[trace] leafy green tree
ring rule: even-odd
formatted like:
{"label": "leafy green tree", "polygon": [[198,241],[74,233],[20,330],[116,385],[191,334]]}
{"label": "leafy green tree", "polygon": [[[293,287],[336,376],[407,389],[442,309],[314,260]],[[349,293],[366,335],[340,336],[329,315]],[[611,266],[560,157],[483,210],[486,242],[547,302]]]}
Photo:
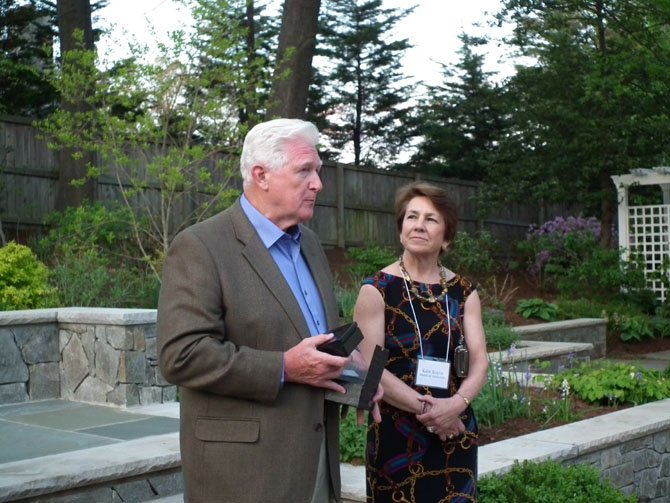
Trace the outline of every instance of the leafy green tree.
{"label": "leafy green tree", "polygon": [[28,117],[44,117],[55,107],[58,97],[55,89],[45,77],[43,70],[52,66],[50,45],[55,35],[55,11],[34,0],[27,2],[21,2],[14,0],[0,0],[0,113]]}
{"label": "leafy green tree", "polygon": [[[89,163],[86,178],[113,182],[110,196],[120,200],[131,210],[129,219],[140,255],[159,278],[163,257],[174,235],[183,227],[203,218],[229,204],[229,197],[238,193],[229,188],[235,162],[233,155],[241,145],[238,112],[226,94],[227,84],[235,78],[223,66],[203,72],[198,47],[181,32],[173,33],[172,43],[162,47],[160,55],[147,62],[137,47],[133,49],[135,56],[107,70],[105,62],[95,62],[94,51],[70,51],[68,57],[79,58],[78,64],[66,66],[54,76],[54,84],[64,97],[81,99],[85,105],[77,110],[61,109],[39,123],[54,148],[70,148],[76,157],[94,153],[99,161],[97,167]],[[91,89],[93,93],[82,95],[81,89]],[[199,88],[207,92],[196,93]]]}
{"label": "leafy green tree", "polygon": [[483,180],[503,129],[504,112],[498,87],[490,81],[491,74],[483,70],[483,55],[477,53],[476,48],[487,43],[485,39],[471,37],[461,34],[460,60],[453,68],[443,64],[443,85],[428,86],[427,98],[421,103],[417,119],[417,133],[422,139],[415,154],[410,160],[406,168],[438,175],[469,180]]}
{"label": "leafy green tree", "polygon": [[597,214],[603,225],[601,243],[606,246],[612,241],[611,230],[616,207],[615,191],[610,176],[641,167],[650,167],[667,159],[670,149],[667,140],[670,130],[670,36],[670,2],[651,0],[572,0],[568,1],[508,0],[498,18],[514,22],[515,30],[511,41],[517,48],[520,55],[530,57],[535,62],[517,68],[517,74],[507,82],[505,89],[509,107],[509,127],[501,137],[497,156],[489,171],[488,195],[500,200],[573,201],[582,205],[588,214]]}
{"label": "leafy green tree", "polygon": [[353,152],[353,164],[373,166],[393,162],[409,141],[409,100],[414,86],[403,83],[400,60],[405,50],[411,46],[406,39],[393,40],[391,34],[397,22],[410,13],[413,9],[384,9],[381,0],[324,0],[322,7],[319,35],[317,39],[317,71],[311,93],[308,115],[317,124],[333,148]]}

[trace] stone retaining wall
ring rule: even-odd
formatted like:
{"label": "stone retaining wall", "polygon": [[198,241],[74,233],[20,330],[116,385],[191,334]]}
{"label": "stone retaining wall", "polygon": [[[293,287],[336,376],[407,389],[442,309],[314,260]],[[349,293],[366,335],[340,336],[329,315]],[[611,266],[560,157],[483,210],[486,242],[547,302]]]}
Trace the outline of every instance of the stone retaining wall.
{"label": "stone retaining wall", "polygon": [[42,496],[29,497],[21,499],[20,503],[72,503],[95,502],[149,502],[158,498],[182,493],[184,489],[181,468],[178,468],[149,473],[143,476],[132,478],[115,479],[90,486],[72,488],[67,490],[46,494]]}
{"label": "stone retaining wall", "polygon": [[[479,449],[479,477],[490,475],[501,476],[512,468],[515,461],[539,461],[553,459],[565,465],[582,464],[592,464],[623,493],[637,496],[643,503],[667,503],[670,499],[670,398],[588,419],[486,445]],[[365,502],[365,467],[342,464],[343,503]]]}
{"label": "stone retaining wall", "polygon": [[568,342],[589,343],[593,344],[593,349],[590,356],[592,358],[605,358],[606,352],[607,320],[598,318],[582,318],[578,319],[544,323],[514,327],[514,329],[523,340],[531,340],[547,342],[551,341],[558,342]]}
{"label": "stone retaining wall", "polygon": [[164,380],[158,369],[156,341],[156,310],[83,308],[62,308],[37,310],[0,312],[0,404],[55,398],[128,406],[176,401],[176,387]]}
{"label": "stone retaining wall", "polygon": [[[55,398],[128,406],[176,401],[176,388],[165,381],[158,371],[156,345],[156,309],[60,308],[50,309],[0,312],[0,404]],[[579,319],[525,326],[514,328],[524,340],[593,343],[592,358],[605,357],[606,343],[606,321],[601,319]]]}

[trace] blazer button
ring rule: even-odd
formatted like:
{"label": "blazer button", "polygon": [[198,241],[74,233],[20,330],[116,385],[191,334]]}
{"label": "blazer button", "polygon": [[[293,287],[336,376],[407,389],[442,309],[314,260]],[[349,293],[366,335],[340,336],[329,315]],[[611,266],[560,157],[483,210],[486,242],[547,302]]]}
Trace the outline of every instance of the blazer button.
{"label": "blazer button", "polygon": [[315,423],[314,428],[315,431],[317,432],[321,432],[323,428],[323,424],[321,423]]}

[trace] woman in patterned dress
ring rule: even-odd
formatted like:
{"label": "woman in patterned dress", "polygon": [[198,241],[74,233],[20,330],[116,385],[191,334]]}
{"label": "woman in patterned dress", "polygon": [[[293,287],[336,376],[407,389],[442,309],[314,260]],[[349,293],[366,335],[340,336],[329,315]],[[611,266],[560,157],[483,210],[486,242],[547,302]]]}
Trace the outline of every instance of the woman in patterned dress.
{"label": "woman in patterned dress", "polygon": [[[363,281],[353,316],[365,336],[360,349],[369,359],[376,344],[387,348],[390,353],[381,383],[384,390],[381,424],[369,421],[366,452],[366,485],[368,502],[381,503],[475,502],[477,498],[477,426],[471,404],[486,381],[488,364],[480,301],[477,291],[469,280],[443,267],[438,260],[456,234],[457,218],[456,208],[443,189],[420,181],[401,188],[396,197],[396,220],[403,250],[400,259]],[[455,349],[467,345],[469,369],[466,376],[457,373],[454,363]]]}

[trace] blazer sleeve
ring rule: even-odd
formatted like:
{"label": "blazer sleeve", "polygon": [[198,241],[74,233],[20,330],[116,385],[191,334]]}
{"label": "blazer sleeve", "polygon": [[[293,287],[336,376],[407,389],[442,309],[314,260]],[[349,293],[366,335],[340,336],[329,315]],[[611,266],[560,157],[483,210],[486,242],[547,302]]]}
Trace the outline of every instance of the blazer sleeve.
{"label": "blazer sleeve", "polygon": [[165,379],[174,384],[226,396],[266,402],[274,401],[280,392],[283,367],[283,351],[246,346],[230,339],[225,328],[226,305],[222,283],[222,260],[214,257],[211,251],[198,234],[187,229],[175,238],[166,256],[158,307],[157,328],[159,367]]}

